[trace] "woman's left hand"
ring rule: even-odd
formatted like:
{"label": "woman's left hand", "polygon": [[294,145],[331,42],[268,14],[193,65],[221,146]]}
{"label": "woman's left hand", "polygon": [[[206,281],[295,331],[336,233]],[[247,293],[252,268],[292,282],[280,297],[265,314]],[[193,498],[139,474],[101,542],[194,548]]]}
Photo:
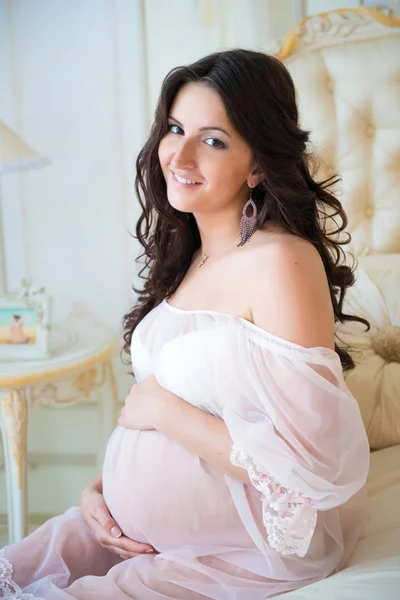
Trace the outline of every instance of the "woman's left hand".
{"label": "woman's left hand", "polygon": [[171,395],[169,391],[162,387],[158,382],[154,376],[148,376],[139,383],[134,384],[125,399],[125,403],[118,420],[118,424],[124,427],[139,430],[146,430],[157,429],[157,422],[166,406],[168,399]]}

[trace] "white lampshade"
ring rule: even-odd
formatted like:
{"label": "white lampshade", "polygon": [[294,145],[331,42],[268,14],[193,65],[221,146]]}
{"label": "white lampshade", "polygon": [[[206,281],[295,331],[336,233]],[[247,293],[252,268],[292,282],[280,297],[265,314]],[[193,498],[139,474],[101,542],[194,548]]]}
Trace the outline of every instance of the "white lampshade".
{"label": "white lampshade", "polygon": [[40,156],[22,140],[20,136],[0,120],[0,174],[25,170],[33,168],[39,168],[47,165],[51,162],[48,158]]}
{"label": "white lampshade", "polygon": [[[7,173],[16,172],[26,170],[33,168],[39,168],[47,165],[51,162],[49,158],[40,156],[22,140],[20,136],[0,120],[0,175]],[[5,259],[4,237],[2,215],[1,188],[0,190],[0,296],[7,294],[6,268]]]}

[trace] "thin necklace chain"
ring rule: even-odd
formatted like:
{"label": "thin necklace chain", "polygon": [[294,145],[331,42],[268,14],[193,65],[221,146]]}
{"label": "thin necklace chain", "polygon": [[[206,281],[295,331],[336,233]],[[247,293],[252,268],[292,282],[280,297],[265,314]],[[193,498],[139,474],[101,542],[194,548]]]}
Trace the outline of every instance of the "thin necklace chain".
{"label": "thin necklace chain", "polygon": [[[203,277],[208,271],[208,269],[205,270],[201,272],[203,273],[197,275],[191,274],[190,281],[191,281],[193,277],[194,283],[198,282],[199,278]],[[212,257],[219,256],[233,241],[239,237],[240,237],[240,233],[239,233],[220,251],[216,254],[213,254]],[[200,264],[198,265],[198,269],[203,265],[210,256],[205,254]],[[194,263],[192,263],[191,267],[192,269],[192,267]]]}
{"label": "thin necklace chain", "polygon": [[[213,255],[214,257],[219,255],[224,252],[225,249],[236,239],[240,236],[240,233],[239,233],[220,251],[218,253]],[[203,257],[202,261],[199,263],[198,268],[202,267],[208,258],[210,258],[210,255],[206,255],[206,253]]]}

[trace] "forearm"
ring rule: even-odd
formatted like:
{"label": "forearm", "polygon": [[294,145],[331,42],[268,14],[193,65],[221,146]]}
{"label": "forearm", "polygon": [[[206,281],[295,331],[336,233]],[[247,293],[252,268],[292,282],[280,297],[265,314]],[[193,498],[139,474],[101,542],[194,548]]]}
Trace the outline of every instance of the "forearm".
{"label": "forearm", "polygon": [[249,485],[250,480],[246,470],[231,464],[230,457],[232,442],[228,429],[224,421],[196,407],[175,395],[171,394],[170,400],[167,404],[167,408],[156,421],[155,428],[181,443],[185,448],[199,456],[212,465],[230,476]]}

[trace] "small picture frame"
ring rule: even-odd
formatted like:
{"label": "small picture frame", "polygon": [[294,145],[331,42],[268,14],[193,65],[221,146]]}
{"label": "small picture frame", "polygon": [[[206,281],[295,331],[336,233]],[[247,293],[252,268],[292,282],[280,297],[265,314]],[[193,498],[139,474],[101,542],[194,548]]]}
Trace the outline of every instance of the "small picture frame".
{"label": "small picture frame", "polygon": [[49,358],[49,341],[51,326],[51,312],[52,298],[45,292],[45,288],[32,289],[29,282],[23,281],[23,287],[21,292],[6,295],[0,298],[0,361],[36,360]]}

